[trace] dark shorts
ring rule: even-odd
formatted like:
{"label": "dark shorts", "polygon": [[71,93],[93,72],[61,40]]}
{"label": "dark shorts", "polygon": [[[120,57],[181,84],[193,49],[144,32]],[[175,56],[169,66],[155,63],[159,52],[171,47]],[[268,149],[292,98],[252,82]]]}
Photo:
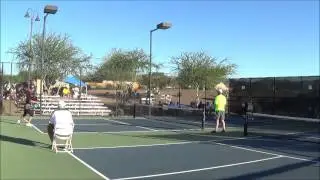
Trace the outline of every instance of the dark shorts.
{"label": "dark shorts", "polygon": [[225,111],[216,111],[216,119],[219,120],[219,119],[224,120],[225,118]]}
{"label": "dark shorts", "polygon": [[31,116],[32,118],[34,115],[34,110],[33,110],[28,106],[26,105],[24,108],[23,118],[24,117],[27,115]]}

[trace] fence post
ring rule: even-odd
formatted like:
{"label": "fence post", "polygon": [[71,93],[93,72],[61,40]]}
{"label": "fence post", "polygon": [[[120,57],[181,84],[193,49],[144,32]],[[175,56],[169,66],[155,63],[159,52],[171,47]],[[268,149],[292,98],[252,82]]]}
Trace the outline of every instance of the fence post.
{"label": "fence post", "polygon": [[206,82],[205,84],[205,88],[204,86],[205,94],[205,99],[203,109],[203,113],[202,124],[202,128],[204,131],[205,127],[206,115],[206,101],[207,103],[206,98]]}
{"label": "fence post", "polygon": [[273,96],[272,100],[273,98],[272,104],[273,102],[272,109],[272,114],[275,114],[275,108],[276,110],[275,106],[275,102],[276,90],[276,77],[274,77],[273,80]]}
{"label": "fence post", "polygon": [[79,94],[80,92],[79,97],[80,97],[79,100],[79,117],[81,115],[81,111],[82,99],[82,84],[81,80],[82,76],[82,67],[80,67],[79,74],[79,81],[80,87],[79,86],[80,90]]}
{"label": "fence post", "polygon": [[[13,78],[12,72],[13,74],[13,69],[12,71],[13,67],[12,69],[13,64],[11,61],[10,66],[10,83],[14,82],[13,81],[13,80],[12,76]],[[10,101],[9,105],[10,103],[9,107],[10,111],[10,116],[12,113],[12,102],[11,101],[13,100],[10,99]]]}
{"label": "fence post", "polygon": [[1,95],[0,93],[1,97],[1,103],[0,112],[2,113],[3,108],[4,94],[4,89],[3,88],[4,84],[3,81],[4,83],[3,74],[3,70],[4,72],[3,66],[3,62],[1,62],[1,85],[0,83],[1,87]]}

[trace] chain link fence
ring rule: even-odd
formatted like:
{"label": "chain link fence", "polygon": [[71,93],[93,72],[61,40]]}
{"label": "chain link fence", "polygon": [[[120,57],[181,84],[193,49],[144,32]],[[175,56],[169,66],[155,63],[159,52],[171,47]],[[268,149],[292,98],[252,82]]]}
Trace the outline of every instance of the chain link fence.
{"label": "chain link fence", "polygon": [[35,88],[32,80],[35,76],[35,74],[32,74],[31,68],[36,66],[34,64],[30,64],[13,62],[0,62],[1,74],[1,93],[2,109],[2,113],[8,115],[16,114],[21,113],[21,110],[24,104],[25,99],[25,95],[23,91],[23,87]]}
{"label": "chain link fence", "polygon": [[278,115],[291,116],[314,118],[320,118],[319,108],[320,96],[320,76],[300,76],[298,77],[276,77],[254,78],[250,78],[230,79],[229,82],[230,87],[229,102],[230,112],[241,113],[242,109],[240,105],[244,102],[248,102],[252,101],[254,108],[254,112],[258,113]]}

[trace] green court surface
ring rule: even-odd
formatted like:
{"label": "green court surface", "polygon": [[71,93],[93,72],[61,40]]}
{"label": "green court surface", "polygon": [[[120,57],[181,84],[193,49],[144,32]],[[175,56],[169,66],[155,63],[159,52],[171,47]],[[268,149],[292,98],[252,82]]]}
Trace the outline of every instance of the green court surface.
{"label": "green court surface", "polygon": [[[2,116],[0,123],[1,127],[0,131],[1,137],[1,179],[87,179],[100,179],[102,178],[82,164],[68,153],[53,153],[49,147],[50,143],[47,134],[41,133],[35,130],[34,128],[16,124],[18,117]],[[151,132],[110,133],[75,133],[73,137],[73,148],[79,148],[128,146],[140,145],[161,144],[183,142],[217,140],[230,137],[238,137],[242,136],[241,130],[231,129],[221,137],[219,132],[215,135],[210,135],[210,128],[204,131],[176,132],[165,131]]]}

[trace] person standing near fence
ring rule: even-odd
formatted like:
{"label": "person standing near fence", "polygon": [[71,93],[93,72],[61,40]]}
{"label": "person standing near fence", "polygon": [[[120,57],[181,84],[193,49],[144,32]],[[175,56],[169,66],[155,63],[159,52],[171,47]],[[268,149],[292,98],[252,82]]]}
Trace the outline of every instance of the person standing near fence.
{"label": "person standing near fence", "polygon": [[225,112],[227,101],[226,97],[223,95],[223,91],[222,89],[218,89],[218,94],[215,99],[214,102],[215,111],[216,115],[216,126],[214,131],[212,131],[212,133],[216,133],[218,131],[219,125],[219,124],[220,119],[223,126],[223,128],[222,132],[224,132],[226,131],[225,118]]}

